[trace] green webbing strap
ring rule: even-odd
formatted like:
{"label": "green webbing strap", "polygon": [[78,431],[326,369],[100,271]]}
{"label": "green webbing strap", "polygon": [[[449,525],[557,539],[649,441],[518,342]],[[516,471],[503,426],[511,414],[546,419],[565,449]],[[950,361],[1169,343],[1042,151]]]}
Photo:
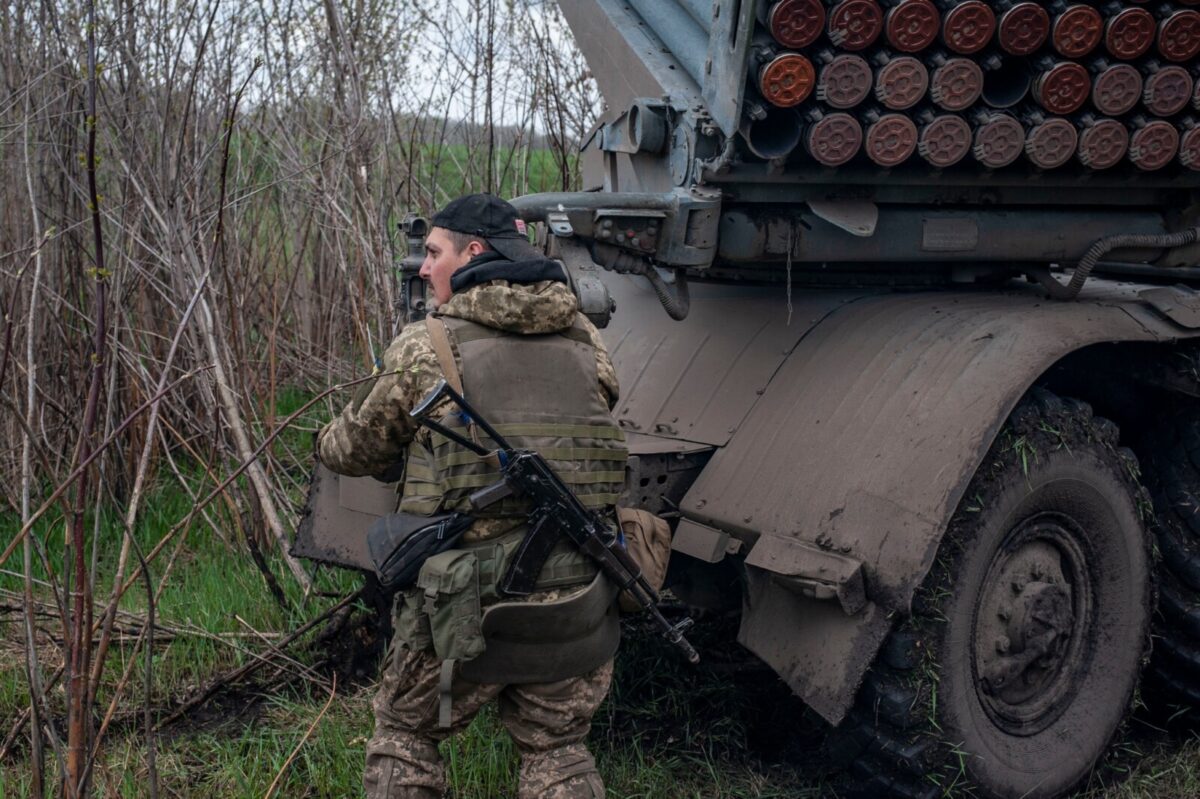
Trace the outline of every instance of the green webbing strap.
{"label": "green webbing strap", "polygon": [[[498,338],[520,334],[510,334],[500,330],[472,323],[471,325],[456,326],[454,333],[456,341],[460,344],[481,340]],[[591,337],[586,330],[575,326],[549,335],[559,335],[563,337],[589,346],[593,346]],[[523,338],[528,336],[522,335]]]}
{"label": "green webbing strap", "polygon": [[[445,503],[444,508],[437,504],[431,510],[417,510],[402,503],[402,509],[430,516],[440,508],[446,511],[472,512],[475,517],[479,519],[510,518],[523,518],[526,514],[518,509],[495,511],[485,511],[473,512],[467,496],[457,499],[453,499]],[[596,509],[610,507],[616,504],[620,495],[613,492],[598,492],[593,494],[575,493],[585,507]]]}
{"label": "green webbing strap", "polygon": [[[620,428],[612,425],[568,424],[508,423],[492,425],[502,436],[518,436],[572,439],[587,438],[614,440],[624,440],[624,434]],[[434,449],[441,449],[453,443],[442,435],[434,433],[430,436]],[[456,432],[467,430],[460,425],[451,423],[446,425]]]}
{"label": "green webbing strap", "polygon": [[453,680],[453,670],[456,662],[455,658],[442,661],[439,682],[439,704],[438,727],[448,729],[451,725],[452,698],[451,691]]}
{"label": "green webbing strap", "polygon": [[411,513],[418,515],[425,515],[432,516],[438,511],[441,505],[442,497],[433,498],[406,497],[401,501],[399,509],[404,512]]}
{"label": "green webbing strap", "polygon": [[[441,495],[443,486],[449,489],[469,487],[473,488],[487,486],[501,478],[499,470],[489,470],[486,474],[458,475],[447,478],[443,481],[437,480],[431,470],[426,470],[422,467],[410,469],[409,479],[406,483],[406,493],[426,493],[430,495]],[[570,472],[560,475],[564,482],[575,485],[584,485],[608,482],[622,483],[624,479],[624,470],[610,469],[603,471],[576,473]],[[603,462],[623,465],[622,459],[610,458]]]}
{"label": "green webbing strap", "polygon": [[[624,471],[597,471],[582,473],[568,473],[559,475],[560,479],[568,485],[615,484],[621,484],[624,479]],[[499,471],[481,474],[458,475],[443,479],[440,484],[448,490],[476,488],[480,488],[491,485],[500,478]]]}
{"label": "green webbing strap", "polygon": [[433,470],[428,465],[420,463],[408,463],[407,484],[414,487],[422,485],[430,486],[436,491],[438,484]]}
{"label": "green webbing strap", "polygon": [[[561,447],[543,448],[539,447],[537,451],[546,459],[552,461],[593,461],[620,462],[623,466],[627,456],[624,449],[593,447]],[[467,450],[451,451],[442,459],[442,463],[447,466],[456,466],[466,464],[476,463],[481,460],[479,456]]]}

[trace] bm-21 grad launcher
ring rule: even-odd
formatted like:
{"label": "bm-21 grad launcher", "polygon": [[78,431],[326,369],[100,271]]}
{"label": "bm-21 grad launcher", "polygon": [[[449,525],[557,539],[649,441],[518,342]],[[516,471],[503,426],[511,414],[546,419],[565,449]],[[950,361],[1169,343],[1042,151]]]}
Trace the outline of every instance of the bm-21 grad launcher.
{"label": "bm-21 grad launcher", "polygon": [[[676,512],[670,587],[686,604],[740,610],[739,641],[832,726],[829,753],[845,769],[846,793],[919,798],[964,789],[988,797],[1059,797],[1088,776],[1126,717],[1135,690],[1166,717],[1200,708],[1200,527],[1193,515],[1200,489],[1200,405],[1197,190],[1200,185],[1200,9],[1188,2],[933,0],[565,0],[560,4],[606,100],[606,111],[581,147],[585,192],[529,195],[514,201],[527,221],[544,224],[552,251],[571,271],[583,311],[604,328],[623,391],[616,414],[632,452],[623,503]],[[318,481],[296,551],[354,566],[369,515],[389,510],[355,481]]]}

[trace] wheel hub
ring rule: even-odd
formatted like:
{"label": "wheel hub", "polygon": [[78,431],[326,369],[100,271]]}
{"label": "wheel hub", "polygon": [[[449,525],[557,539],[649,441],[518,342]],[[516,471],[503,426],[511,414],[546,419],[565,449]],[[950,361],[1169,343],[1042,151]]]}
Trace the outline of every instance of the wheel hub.
{"label": "wheel hub", "polygon": [[995,723],[1012,734],[1032,735],[1050,725],[1069,704],[1086,663],[1080,650],[1090,624],[1091,593],[1081,541],[1087,540],[1070,519],[1039,517],[1017,526],[993,559],[980,594],[973,644],[976,688],[979,699]]}

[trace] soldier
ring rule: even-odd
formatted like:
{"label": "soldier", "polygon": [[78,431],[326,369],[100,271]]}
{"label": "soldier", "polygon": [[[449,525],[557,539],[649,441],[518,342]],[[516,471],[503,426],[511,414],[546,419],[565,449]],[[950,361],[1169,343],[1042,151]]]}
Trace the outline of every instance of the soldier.
{"label": "soldier", "polygon": [[[432,290],[434,310],[425,323],[408,324],[383,354],[383,376],[362,386],[341,414],[323,429],[317,443],[323,464],[344,475],[378,475],[404,463],[400,511],[424,515],[467,509],[468,493],[499,478],[495,464],[415,424],[408,414],[441,378],[455,384],[514,446],[537,448],[586,505],[611,511],[624,478],[624,438],[610,414],[619,392],[613,366],[594,326],[579,311],[562,266],[530,246],[514,207],[493,195],[477,194],[456,199],[433,218],[420,275]],[[415,587],[396,595],[394,637],[374,704],[376,730],[368,745],[364,780],[369,798],[420,799],[443,796],[446,785],[437,743],[464,727],[493,698],[521,756],[519,797],[603,797],[603,784],[585,744],[592,716],[610,688],[614,642],[589,654],[586,627],[600,622],[568,616],[546,628],[545,640],[525,654],[506,652],[503,667],[467,678],[462,673],[489,650],[480,622],[483,612],[503,600],[496,587],[525,531],[526,506],[514,497],[474,522],[456,548],[426,560]],[[531,599],[544,609],[597,588],[596,566],[564,543],[548,560]],[[555,670],[547,654],[569,647],[573,664]],[[447,404],[432,413],[446,425],[464,424]],[[556,677],[531,684],[519,676],[537,673]]]}

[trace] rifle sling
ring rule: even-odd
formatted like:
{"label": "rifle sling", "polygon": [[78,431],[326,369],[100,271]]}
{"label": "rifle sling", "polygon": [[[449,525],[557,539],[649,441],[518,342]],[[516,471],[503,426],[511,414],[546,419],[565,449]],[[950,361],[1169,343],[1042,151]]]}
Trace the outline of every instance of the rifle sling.
{"label": "rifle sling", "polygon": [[[443,374],[448,384],[461,396],[465,396],[462,378],[456,362],[445,322],[437,315],[431,314],[426,316],[425,320],[431,343]],[[472,420],[468,426],[471,439],[477,444],[481,444],[477,423]],[[498,458],[493,454],[484,459],[498,468],[499,464]]]}

